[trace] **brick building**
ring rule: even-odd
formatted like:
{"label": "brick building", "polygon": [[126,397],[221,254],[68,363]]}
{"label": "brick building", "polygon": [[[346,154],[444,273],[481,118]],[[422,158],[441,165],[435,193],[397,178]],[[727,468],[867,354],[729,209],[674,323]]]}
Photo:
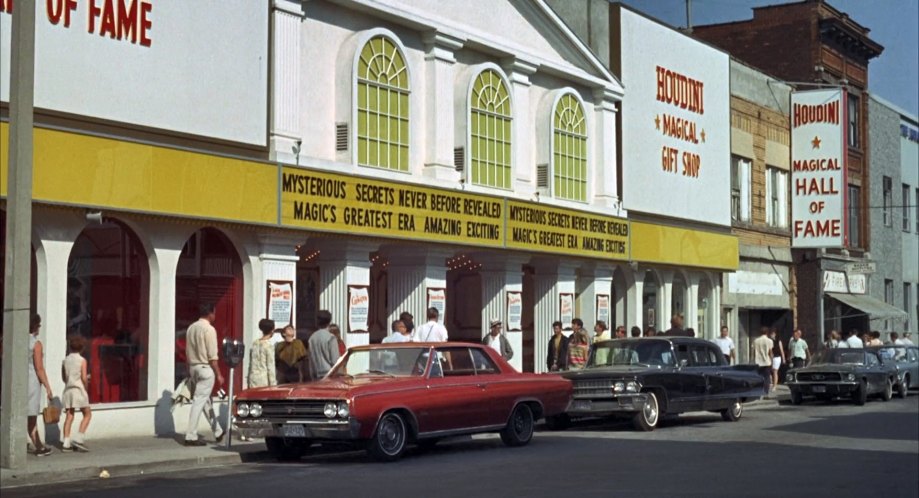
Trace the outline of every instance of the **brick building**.
{"label": "brick building", "polygon": [[[821,341],[824,329],[866,329],[873,312],[883,308],[883,303],[866,295],[866,276],[846,273],[848,263],[869,263],[871,246],[869,236],[870,221],[868,215],[870,179],[868,174],[869,154],[867,110],[868,63],[883,51],[883,47],[869,37],[869,30],[823,0],[806,0],[795,3],[754,8],[752,20],[694,27],[693,35],[725,49],[739,59],[794,84],[801,90],[809,88],[809,84],[843,86],[847,91],[847,186],[848,208],[845,214],[849,233],[846,248],[792,251],[797,268],[798,293],[796,321],[811,344]],[[837,299],[829,299],[823,294],[826,289],[835,290]],[[826,287],[828,281],[842,282],[842,288]]]}
{"label": "brick building", "polygon": [[791,87],[736,60],[731,61],[731,162],[732,232],[739,238],[740,260],[738,271],[723,276],[723,323],[736,333],[738,362],[752,362],[751,344],[761,326],[775,327],[784,340],[791,336],[795,306],[795,280],[789,228],[788,192],[790,163],[789,98]]}

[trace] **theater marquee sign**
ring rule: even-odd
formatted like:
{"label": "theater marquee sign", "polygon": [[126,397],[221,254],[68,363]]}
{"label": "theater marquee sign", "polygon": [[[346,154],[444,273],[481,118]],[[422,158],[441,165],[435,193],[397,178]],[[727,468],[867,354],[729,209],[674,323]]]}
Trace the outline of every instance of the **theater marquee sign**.
{"label": "theater marquee sign", "polygon": [[798,248],[837,248],[845,246],[847,234],[845,211],[846,205],[845,123],[846,95],[844,90],[833,89],[796,92],[791,94],[791,147],[792,171],[791,175],[792,213],[792,246]]}

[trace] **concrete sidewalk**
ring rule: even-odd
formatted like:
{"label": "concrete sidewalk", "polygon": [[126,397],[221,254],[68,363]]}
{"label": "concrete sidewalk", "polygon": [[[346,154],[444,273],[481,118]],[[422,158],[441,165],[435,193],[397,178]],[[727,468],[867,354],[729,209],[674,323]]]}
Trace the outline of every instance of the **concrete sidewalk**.
{"label": "concrete sidewalk", "polygon": [[781,404],[790,404],[790,392],[788,387],[783,384],[779,384],[773,392],[763,397],[762,399],[746,403],[744,403],[744,408],[759,408],[779,406]]}
{"label": "concrete sidewalk", "polygon": [[241,442],[234,439],[231,449],[225,448],[226,440],[219,447],[213,443],[200,447],[185,447],[182,443],[182,435],[171,437],[135,437],[111,439],[87,440],[90,453],[62,452],[59,446],[52,446],[53,451],[49,456],[39,457],[29,454],[25,468],[20,470],[0,469],[0,488],[6,488],[92,479],[98,479],[104,469],[112,478],[133,475],[166,472],[265,460],[270,458],[263,441]]}

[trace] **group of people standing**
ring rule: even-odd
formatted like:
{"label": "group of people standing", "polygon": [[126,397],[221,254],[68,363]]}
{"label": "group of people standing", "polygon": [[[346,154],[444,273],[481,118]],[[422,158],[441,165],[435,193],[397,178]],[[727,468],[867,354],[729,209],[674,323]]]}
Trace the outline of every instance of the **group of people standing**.
{"label": "group of people standing", "polygon": [[870,331],[861,332],[856,329],[851,329],[845,339],[837,330],[832,330],[826,334],[825,339],[824,346],[828,348],[859,348],[869,346],[896,345],[913,345],[910,332],[904,333],[902,339],[897,332],[889,332],[889,339],[886,343],[881,340],[881,333],[878,331]]}
{"label": "group of people standing", "polygon": [[788,364],[790,369],[804,367],[811,356],[811,352],[807,343],[803,338],[803,331],[799,328],[795,329],[786,348],[778,337],[777,329],[768,327],[761,327],[759,337],[753,341],[754,359],[760,373],[766,381],[765,388],[767,392],[773,392],[779,382],[779,374],[782,364]]}

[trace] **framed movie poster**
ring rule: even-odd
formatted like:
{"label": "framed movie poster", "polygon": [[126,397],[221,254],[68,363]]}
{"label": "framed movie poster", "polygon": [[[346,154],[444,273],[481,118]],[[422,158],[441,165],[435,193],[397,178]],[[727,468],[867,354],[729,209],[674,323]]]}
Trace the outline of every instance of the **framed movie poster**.
{"label": "framed movie poster", "polygon": [[440,323],[446,323],[446,319],[445,315],[446,309],[446,288],[427,288],[427,309],[432,307],[437,309],[439,313],[439,319]]}
{"label": "framed movie poster", "polygon": [[599,321],[604,321],[610,329],[614,328],[614,325],[610,323],[610,296],[606,294],[597,294],[596,299],[596,319]]}
{"label": "framed movie poster", "polygon": [[574,293],[559,293],[559,319],[562,323],[565,330],[571,330],[571,322],[574,317]]}
{"label": "framed movie poster", "polygon": [[293,281],[269,280],[267,283],[267,305],[266,316],[275,322],[276,327],[281,328],[293,322],[294,290]]}
{"label": "framed movie poster", "polygon": [[349,333],[363,332],[362,333],[368,332],[369,315],[370,305],[368,286],[364,286],[348,285],[348,329]]}
{"label": "framed movie poster", "polygon": [[522,331],[522,292],[511,291],[507,293],[507,318],[506,331]]}

